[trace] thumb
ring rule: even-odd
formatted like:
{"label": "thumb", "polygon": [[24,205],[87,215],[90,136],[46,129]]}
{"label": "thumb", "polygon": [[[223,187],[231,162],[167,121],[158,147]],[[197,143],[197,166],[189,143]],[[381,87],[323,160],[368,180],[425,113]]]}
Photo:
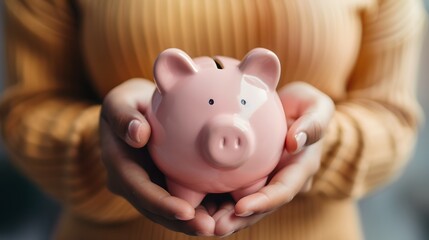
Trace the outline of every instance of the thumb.
{"label": "thumb", "polygon": [[319,141],[324,135],[332,118],[334,111],[334,106],[331,101],[327,101],[326,104],[320,103],[314,108],[309,109],[302,115],[297,119],[291,123],[289,130],[286,137],[286,150],[290,153],[296,153],[300,151],[303,147],[308,146]]}
{"label": "thumb", "polygon": [[[151,133],[151,129],[149,123],[140,110],[145,109],[150,103],[150,99],[154,89],[141,85],[143,83],[141,82],[132,81],[112,90],[106,97],[103,102],[101,113],[101,119],[107,122],[110,127],[117,137],[119,137],[129,145],[135,148],[140,148],[146,145]],[[144,89],[140,89],[136,94],[132,93],[139,87],[145,87]]]}
{"label": "thumb", "polygon": [[292,123],[286,137],[286,150],[290,153],[294,153],[298,152],[305,146],[311,145],[321,139],[323,135],[324,129],[319,119],[315,117],[315,114],[305,114]]}
{"label": "thumb", "polygon": [[286,137],[286,141],[285,145],[286,149],[289,153],[295,153],[299,151],[304,147],[312,144],[320,140],[328,127],[335,110],[335,106],[333,100],[327,95],[311,85],[307,83],[298,81],[289,84],[280,89],[279,94],[281,100],[284,107],[289,129]]}
{"label": "thumb", "polygon": [[118,103],[112,104],[103,103],[101,114],[101,119],[107,122],[110,127],[117,137],[121,138],[124,141],[129,145],[136,148],[140,148],[144,146],[147,142],[150,136],[151,130],[149,124],[144,116],[136,109],[126,105],[122,105]]}

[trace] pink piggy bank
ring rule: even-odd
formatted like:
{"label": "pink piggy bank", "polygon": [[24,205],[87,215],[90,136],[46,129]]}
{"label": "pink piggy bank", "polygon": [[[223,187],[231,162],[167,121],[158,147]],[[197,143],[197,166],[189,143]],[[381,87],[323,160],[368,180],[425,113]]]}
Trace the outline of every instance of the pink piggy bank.
{"label": "pink piggy bank", "polygon": [[265,185],[269,175],[279,162],[283,149],[287,128],[284,111],[276,90],[280,75],[280,63],[276,55],[269,50],[258,48],[249,52],[242,61],[226,57],[201,57],[192,59],[184,52],[178,49],[168,49],[160,54],[154,65],[154,73],[157,89],[153,96],[151,106],[145,113],[152,129],[152,134],[148,145],[150,153],[155,163],[165,175],[168,190],[171,194],[187,201],[194,207],[198,206],[207,193],[221,193],[230,192],[235,201],[257,191]]}

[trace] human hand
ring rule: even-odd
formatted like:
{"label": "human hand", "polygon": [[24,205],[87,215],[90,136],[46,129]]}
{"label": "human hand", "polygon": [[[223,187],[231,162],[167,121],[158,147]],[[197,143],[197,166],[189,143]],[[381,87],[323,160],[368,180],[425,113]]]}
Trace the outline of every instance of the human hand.
{"label": "human hand", "polygon": [[123,197],[131,203],[134,207],[151,220],[175,231],[183,232],[190,235],[213,235],[215,222],[204,207],[200,206],[195,209],[186,201],[170,195],[165,189],[164,176],[153,163],[145,146],[150,136],[151,130],[149,124],[143,114],[149,106],[155,86],[152,82],[142,79],[131,79],[111,90],[104,100],[101,113],[100,123],[101,157],[107,171],[108,187],[112,192]]}
{"label": "human hand", "polygon": [[271,212],[279,208],[293,199],[298,193],[307,191],[311,188],[312,178],[319,168],[322,151],[322,144],[320,140],[326,130],[334,112],[335,107],[332,100],[326,95],[310,85],[302,82],[296,82],[287,85],[279,90],[279,95],[283,104],[289,129],[287,135],[285,143],[285,150],[278,165],[270,177],[269,184],[255,193],[242,198],[235,205],[231,202],[225,203],[213,216],[216,222],[215,235],[228,235],[243,228],[247,227],[255,223]]}

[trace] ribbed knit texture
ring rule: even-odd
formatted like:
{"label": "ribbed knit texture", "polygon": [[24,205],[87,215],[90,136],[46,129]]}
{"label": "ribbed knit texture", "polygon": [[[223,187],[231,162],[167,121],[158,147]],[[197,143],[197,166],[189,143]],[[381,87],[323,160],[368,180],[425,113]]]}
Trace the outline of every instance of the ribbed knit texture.
{"label": "ribbed knit texture", "polygon": [[334,0],[330,1],[256,0],[60,0],[41,1],[27,0],[5,0],[6,20],[8,87],[2,98],[0,109],[1,129],[8,151],[16,165],[41,188],[64,205],[64,211],[55,236],[60,239],[163,239],[181,240],[194,238],[170,231],[144,218],[124,200],[110,193],[105,187],[106,173],[101,163],[98,142],[98,126],[99,104],[108,91],[125,80],[135,77],[152,78],[152,65],[158,53],[169,47],[181,48],[193,57],[205,55],[224,55],[240,59],[252,48],[263,47],[273,50],[280,58],[282,66],[281,86],[292,81],[306,81],[328,94],[336,102],[336,114],[323,141],[325,145],[321,169],[316,175],[311,193],[296,197],[293,201],[255,225],[233,235],[229,239],[263,240],[292,239],[361,239],[354,200],[391,180],[408,160],[414,145],[420,111],[415,99],[415,81],[424,15],[422,4],[417,0]]}

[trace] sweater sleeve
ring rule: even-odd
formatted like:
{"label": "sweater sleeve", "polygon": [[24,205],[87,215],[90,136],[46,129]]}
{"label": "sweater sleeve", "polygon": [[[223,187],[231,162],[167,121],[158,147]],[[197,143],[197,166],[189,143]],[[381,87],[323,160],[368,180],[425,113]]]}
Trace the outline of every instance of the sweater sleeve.
{"label": "sweater sleeve", "polygon": [[76,19],[77,10],[68,0],[41,1],[23,0],[5,0],[7,59],[8,80],[0,104],[0,119],[3,138],[12,160],[19,169],[47,193],[62,203],[68,211],[95,221],[118,221],[130,219],[138,214],[125,200],[110,193],[105,186],[106,174],[100,159],[100,152],[98,144],[98,126],[100,106],[84,73],[79,48],[79,23]]}
{"label": "sweater sleeve", "polygon": [[424,9],[420,0],[379,0],[378,5],[362,15],[362,32],[361,49],[347,88],[347,98],[336,102],[336,110],[333,120],[325,137],[321,168],[315,178],[312,193],[317,193],[332,198],[360,197],[393,179],[400,171],[411,155],[415,144],[417,128],[421,119],[421,111],[416,99],[416,84],[419,54],[425,17]]}

